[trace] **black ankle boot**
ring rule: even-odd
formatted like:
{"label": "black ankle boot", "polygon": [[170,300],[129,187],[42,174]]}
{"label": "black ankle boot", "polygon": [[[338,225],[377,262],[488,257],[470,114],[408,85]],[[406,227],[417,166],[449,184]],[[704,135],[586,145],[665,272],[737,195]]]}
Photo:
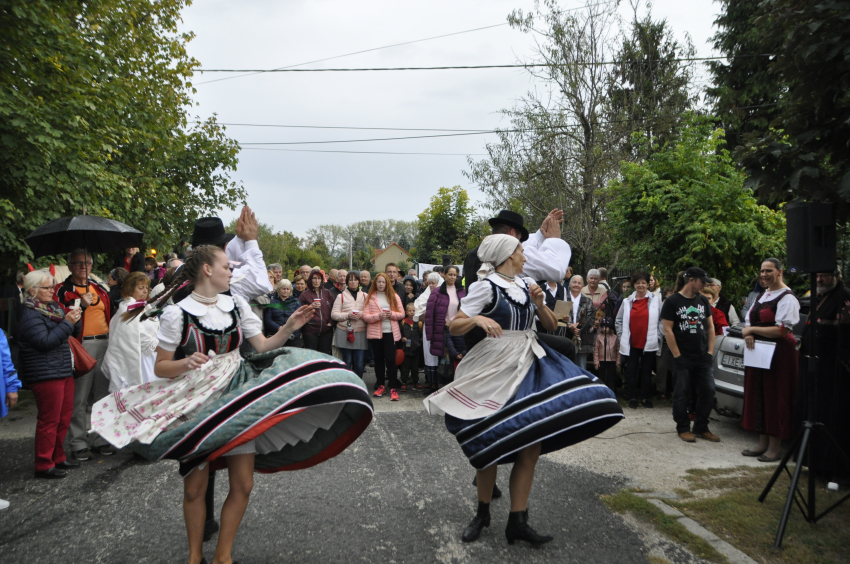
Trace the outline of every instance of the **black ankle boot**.
{"label": "black ankle boot", "polygon": [[484,527],[489,527],[491,519],[489,509],[489,503],[480,502],[479,500],[477,514],[465,529],[462,535],[462,542],[472,542],[478,539]]}
{"label": "black ankle boot", "polygon": [[553,537],[549,535],[540,535],[529,526],[528,521],[528,510],[518,512],[510,512],[508,522],[505,531],[508,543],[513,545],[516,540],[526,541],[535,546],[539,546],[553,540]]}

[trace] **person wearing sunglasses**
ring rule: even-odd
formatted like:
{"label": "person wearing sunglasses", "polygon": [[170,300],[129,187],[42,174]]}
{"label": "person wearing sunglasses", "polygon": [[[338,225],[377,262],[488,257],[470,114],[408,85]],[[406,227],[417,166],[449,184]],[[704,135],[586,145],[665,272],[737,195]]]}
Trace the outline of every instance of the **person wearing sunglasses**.
{"label": "person wearing sunglasses", "polygon": [[78,338],[86,351],[98,362],[93,370],[77,379],[75,383],[73,415],[69,432],[71,449],[75,460],[86,461],[93,459],[93,452],[108,456],[114,454],[117,450],[96,434],[87,434],[87,413],[89,395],[93,393],[93,398],[96,402],[108,394],[109,381],[101,369],[109,341],[109,324],[112,312],[111,301],[106,289],[90,277],[93,262],[91,254],[83,248],[70,252],[68,260],[70,275],[61,283],[55,286],[54,299],[67,309],[78,305],[82,310],[81,331]]}

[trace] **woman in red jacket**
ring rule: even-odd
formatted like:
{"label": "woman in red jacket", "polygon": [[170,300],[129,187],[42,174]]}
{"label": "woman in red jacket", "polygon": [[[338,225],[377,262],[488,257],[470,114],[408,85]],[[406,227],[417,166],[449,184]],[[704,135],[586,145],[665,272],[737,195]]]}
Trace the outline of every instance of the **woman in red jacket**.
{"label": "woman in red jacket", "polygon": [[401,340],[401,332],[398,322],[405,317],[400,298],[395,292],[386,274],[378,273],[372,283],[366,301],[362,318],[367,324],[367,335],[373,354],[376,374],[375,397],[382,397],[386,390],[385,383],[388,379],[391,401],[399,401],[398,390],[401,386],[397,376],[398,372],[396,362],[396,343]]}
{"label": "woman in red jacket", "polygon": [[299,300],[302,305],[312,305],[317,311],[309,322],[303,327],[302,332],[304,339],[304,348],[330,355],[332,354],[332,347],[333,330],[331,314],[335,296],[323,286],[324,279],[320,269],[313,269],[308,278],[308,288],[300,295]]}

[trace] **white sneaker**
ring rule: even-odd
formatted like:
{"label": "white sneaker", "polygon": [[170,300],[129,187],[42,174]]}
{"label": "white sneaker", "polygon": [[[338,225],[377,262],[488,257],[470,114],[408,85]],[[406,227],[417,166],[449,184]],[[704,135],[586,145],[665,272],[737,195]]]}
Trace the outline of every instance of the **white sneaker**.
{"label": "white sneaker", "polygon": [[0,510],[4,510],[8,508],[10,506],[10,502],[6,500],[0,499]]}

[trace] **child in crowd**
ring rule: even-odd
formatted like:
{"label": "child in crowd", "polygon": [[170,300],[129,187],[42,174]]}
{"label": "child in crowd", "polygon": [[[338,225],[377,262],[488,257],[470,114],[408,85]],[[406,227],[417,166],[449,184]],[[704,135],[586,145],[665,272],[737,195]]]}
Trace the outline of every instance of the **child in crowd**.
{"label": "child in crowd", "polygon": [[446,349],[449,359],[453,362],[453,367],[456,371],[458,365],[465,355],[467,351],[466,346],[466,342],[463,336],[453,336],[448,332],[445,333],[446,339]]}
{"label": "child in crowd", "polygon": [[163,278],[165,274],[165,268],[159,267],[155,257],[145,257],[145,273],[151,281],[150,288],[156,286]]}
{"label": "child in crowd", "polygon": [[619,341],[615,331],[614,320],[609,317],[604,317],[600,323],[600,329],[597,335],[594,348],[594,365],[599,379],[614,392],[616,385],[616,371],[620,366]]}
{"label": "child in crowd", "polygon": [[414,322],[413,317],[415,313],[415,307],[413,302],[409,302],[406,307],[406,317],[402,320],[401,325],[402,341],[405,353],[405,358],[400,368],[400,380],[402,385],[401,390],[403,392],[411,388],[422,389],[422,387],[419,383],[419,375],[418,356],[421,345],[421,335],[419,323]]}

